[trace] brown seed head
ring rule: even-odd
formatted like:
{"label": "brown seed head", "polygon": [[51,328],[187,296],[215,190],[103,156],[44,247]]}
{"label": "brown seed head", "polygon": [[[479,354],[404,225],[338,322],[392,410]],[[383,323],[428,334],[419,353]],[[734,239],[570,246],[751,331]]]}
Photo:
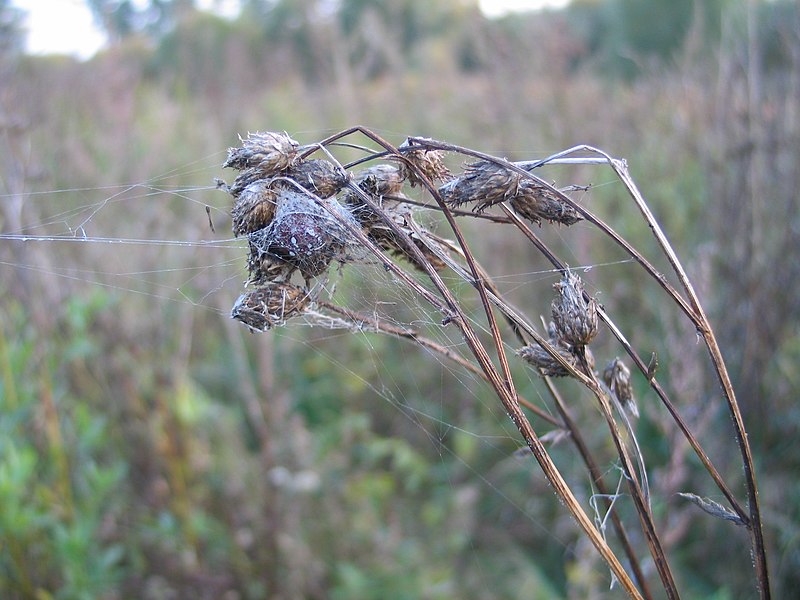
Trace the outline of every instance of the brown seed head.
{"label": "brown seed head", "polygon": [[291,166],[296,158],[299,144],[285,133],[273,132],[248,133],[248,138],[242,140],[242,146],[238,148],[229,148],[227,160],[222,167],[230,167],[240,170],[253,168],[258,170],[262,177],[269,177]]}
{"label": "brown seed head", "polygon": [[401,191],[404,179],[399,168],[389,164],[376,164],[357,173],[355,180],[360,187],[372,195],[378,197],[399,195]]}
{"label": "brown seed head", "polygon": [[446,183],[440,187],[439,191],[449,205],[456,207],[466,204],[474,204],[473,210],[480,213],[491,206],[500,202],[509,201],[514,209],[523,217],[539,224],[542,220],[570,225],[580,220],[580,215],[550,190],[534,181],[489,161],[480,161],[468,165],[461,176]]}
{"label": "brown seed head", "polygon": [[263,332],[274,326],[281,325],[289,318],[305,311],[309,303],[309,296],[305,289],[283,282],[273,282],[252,290],[240,296],[232,308],[231,317],[244,323],[252,331]]}
{"label": "brown seed head", "polygon": [[239,173],[227,190],[235,199],[251,184],[257,181],[265,179],[264,177],[258,169],[252,168],[243,170]]}
{"label": "brown seed head", "polygon": [[[388,164],[378,164],[356,173],[355,182],[378,206],[385,208],[398,202],[395,200],[385,199],[386,195],[394,198],[401,197],[403,179],[398,168]],[[368,227],[382,220],[356,193],[349,192],[344,196],[343,201],[362,225]]]}
{"label": "brown seed head", "polygon": [[[563,377],[570,376],[570,372],[541,346],[534,343],[526,346],[517,351],[518,355],[524,360],[533,366],[536,367],[542,376],[557,377]],[[569,364],[578,369],[578,365],[576,357],[563,346],[555,345],[556,352]]]}
{"label": "brown seed head", "polygon": [[533,184],[524,186],[525,192],[516,196],[511,199],[511,206],[520,216],[538,224],[543,220],[552,223],[559,223],[569,226],[583,219],[575,209],[564,202],[550,190],[533,182],[527,182]]}
{"label": "brown seed head", "polygon": [[[543,376],[562,377],[571,375],[570,371],[567,369],[538,344],[534,343],[518,350],[518,354],[525,360],[537,368]],[[548,326],[549,343],[554,347],[560,356],[576,369],[582,370],[582,366],[574,352],[574,348],[558,337],[558,333],[555,323],[551,321]],[[593,370],[595,365],[595,358],[588,347],[583,350],[588,370]]]}
{"label": "brown seed head", "polygon": [[[290,178],[310,192],[322,198],[327,198],[334,195],[343,189],[348,180],[346,173],[339,169],[332,163],[326,160],[318,159],[313,159],[296,163],[284,172],[283,176]],[[274,185],[295,189],[290,183],[279,180]]]}
{"label": "brown seed head", "polygon": [[520,193],[521,187],[525,184],[520,175],[503,168],[491,162],[482,160],[467,165],[462,175],[440,186],[439,191],[449,205],[456,207],[466,204],[474,204],[473,211],[481,212],[492,205],[509,200]]}
{"label": "brown seed head", "polygon": [[268,226],[272,220],[276,211],[277,197],[277,192],[269,187],[270,181],[261,179],[249,184],[239,193],[234,202],[232,212],[233,234],[237,236],[248,234]]}
{"label": "brown seed head", "polygon": [[554,285],[558,296],[552,301],[552,314],[558,339],[570,347],[582,347],[588,345],[598,332],[598,325],[597,304],[594,298],[584,299],[582,282],[578,276],[567,270],[562,280]]}
{"label": "brown seed head", "polygon": [[451,178],[451,173],[443,162],[444,152],[437,150],[427,150],[423,148],[415,148],[402,153],[406,161],[400,161],[400,173],[401,177],[409,182],[412,187],[423,184],[421,180],[414,169],[410,167],[409,163],[413,164],[430,182],[442,181],[446,181]]}
{"label": "brown seed head", "polygon": [[633,415],[637,417],[639,416],[638,408],[635,399],[631,382],[631,374],[629,369],[620,358],[617,357],[610,362],[604,370],[602,376],[603,381],[616,396],[625,409]]}

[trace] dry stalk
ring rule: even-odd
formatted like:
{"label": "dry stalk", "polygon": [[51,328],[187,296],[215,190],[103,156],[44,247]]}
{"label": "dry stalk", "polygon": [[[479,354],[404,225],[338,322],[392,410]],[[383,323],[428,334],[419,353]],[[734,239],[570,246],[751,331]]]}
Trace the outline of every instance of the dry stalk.
{"label": "dry stalk", "polygon": [[[733,509],[720,506],[718,510],[750,528],[760,596],[769,598],[769,583],[752,458],[740,411],[711,326],[680,263],[629,174],[625,163],[587,145],[571,148],[540,161],[513,163],[471,149],[424,138],[410,137],[398,148],[364,127],[354,127],[302,148],[284,133],[251,133],[240,148],[230,149],[227,165],[242,171],[231,186],[219,185],[234,197],[234,233],[249,236],[251,280],[257,288],[242,297],[234,312],[254,330],[265,330],[307,310],[310,304],[333,313],[339,323],[408,339],[459,364],[490,384],[557,494],[630,597],[652,596],[622,523],[610,502],[607,507],[638,584],[638,589],[598,529],[576,499],[522,409],[523,405],[557,427],[567,427],[600,493],[607,496],[599,468],[552,383],[545,377],[563,424],[518,396],[504,342],[494,311],[498,309],[523,347],[521,354],[544,375],[572,377],[588,389],[596,399],[617,452],[647,545],[668,598],[680,597],[650,509],[645,466],[632,426],[622,408],[634,409],[629,370],[620,362],[611,363],[600,382],[589,347],[601,322],[607,326],[643,374]],[[580,282],[523,221],[558,223],[568,226],[584,218],[625,250],[661,287],[702,334],[732,415],[745,470],[750,514],[744,511],[654,376],[609,316],[582,288]],[[514,224],[564,276],[553,304],[554,327],[546,340],[519,311],[507,303],[474,256],[456,218],[474,214],[454,208],[469,202],[478,213],[497,205],[506,216],[474,215],[494,222]],[[312,302],[307,291],[313,278],[324,276],[331,264],[358,261],[356,247],[376,257],[400,282],[429,303],[459,329],[475,363],[410,329],[392,326],[321,300]],[[609,164],[631,195],[669,261],[685,294],[680,293],[642,254],[598,217],[531,171],[547,163]],[[495,365],[472,322],[439,273],[447,267],[477,290],[496,357]],[[417,224],[412,215],[414,202],[401,194],[404,185],[419,187],[434,201],[423,205],[441,211],[456,242],[441,239]],[[442,159],[447,151],[480,160],[452,178]],[[363,150],[364,157],[343,167],[330,153],[337,145]],[[389,254],[409,262],[428,276],[435,293],[398,265]],[[377,164],[352,177],[346,170],[381,157],[399,165]],[[352,135],[362,135],[379,149],[370,149],[349,140]],[[298,269],[307,283],[304,289],[288,281]],[[328,161],[308,159],[316,151],[324,152]],[[614,417],[615,405],[624,423],[621,429]],[[437,189],[434,180],[446,182]]]}

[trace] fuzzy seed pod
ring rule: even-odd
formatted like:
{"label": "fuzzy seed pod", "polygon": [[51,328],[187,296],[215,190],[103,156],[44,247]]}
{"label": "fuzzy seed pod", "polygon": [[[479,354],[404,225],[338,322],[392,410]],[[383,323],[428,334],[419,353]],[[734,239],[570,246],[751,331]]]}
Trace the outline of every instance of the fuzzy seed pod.
{"label": "fuzzy seed pod", "polygon": [[[262,286],[271,282],[289,282],[293,273],[298,270],[295,265],[264,252],[262,243],[254,243],[251,239],[249,242],[249,254],[247,264],[249,275],[245,285],[248,286]],[[261,242],[261,235],[251,235],[257,242]]]}
{"label": "fuzzy seed pod", "polygon": [[274,282],[265,286],[254,289],[240,296],[232,308],[231,317],[244,323],[253,332],[263,332],[274,326],[281,325],[289,318],[305,311],[309,302],[309,296],[305,289],[286,283]]}
{"label": "fuzzy seed pod", "polygon": [[629,369],[620,358],[617,357],[609,363],[603,372],[602,377],[603,381],[616,396],[626,411],[636,417],[640,416],[639,415],[638,407],[633,392],[632,385],[630,380],[631,374]]}
{"label": "fuzzy seed pod", "polygon": [[[305,189],[321,198],[327,198],[334,195],[343,189],[348,180],[347,175],[328,160],[313,159],[296,163],[283,173],[285,177],[290,178]],[[296,189],[290,183],[278,180],[274,184],[291,189]]]}
{"label": "fuzzy seed pod", "polygon": [[500,202],[509,201],[514,209],[522,216],[538,224],[543,220],[569,225],[581,220],[580,215],[571,207],[565,204],[551,191],[532,180],[488,161],[480,161],[468,165],[461,176],[440,186],[439,191],[450,206],[456,207],[466,204],[474,204],[473,210],[479,213]]}
{"label": "fuzzy seed pod", "polygon": [[509,200],[520,193],[521,186],[525,184],[520,175],[503,168],[489,161],[479,161],[467,165],[462,175],[440,186],[439,191],[447,203],[454,208],[466,204],[474,204],[473,211],[481,212],[494,204]]}
{"label": "fuzzy seed pod", "polygon": [[273,132],[248,133],[247,139],[240,139],[243,145],[238,148],[229,148],[227,160],[222,167],[230,167],[240,170],[253,168],[258,170],[263,177],[268,177],[288,168],[292,165],[296,157],[299,144],[285,133]]}
{"label": "fuzzy seed pod", "polygon": [[[386,208],[397,204],[398,200],[385,199],[385,195],[397,198],[402,197],[401,193],[403,182],[400,171],[396,166],[385,164],[378,164],[356,173],[355,182],[379,207]],[[362,225],[368,228],[381,222],[381,217],[374,212],[358,195],[351,191],[344,195],[343,201]]]}
{"label": "fuzzy seed pod", "polygon": [[[345,228],[319,204],[305,194],[288,190],[278,190],[277,211],[269,226],[249,234],[251,253],[249,265],[252,274],[263,275],[265,270],[262,266],[265,260],[270,269],[281,261],[299,270],[306,279],[319,275],[325,271],[334,258],[344,256],[344,252],[349,236]],[[342,218],[350,220],[355,227],[355,221],[342,206],[335,202],[331,205],[340,210],[339,214]]]}
{"label": "fuzzy seed pod", "polygon": [[553,285],[557,292],[557,297],[552,303],[552,314],[558,339],[568,346],[581,347],[588,345],[598,332],[597,303],[593,297],[586,301],[583,296],[583,284],[579,277],[567,271],[560,282]]}
{"label": "fuzzy seed pod", "polygon": [[[429,244],[436,244],[435,240],[427,239],[427,242],[422,240],[414,229],[418,229],[424,236],[427,232],[421,227],[417,226],[413,219],[413,211],[406,205],[401,204],[394,207],[389,207],[385,209],[386,214],[410,237],[413,243],[435,270],[439,271],[445,268],[445,263],[430,249]],[[393,255],[404,258],[421,271],[425,270],[423,266],[412,251],[405,246],[401,239],[386,223],[381,220],[370,225],[367,229],[367,236],[381,248],[388,251]]]}
{"label": "fuzzy seed pod", "polygon": [[258,181],[264,180],[265,178],[261,171],[255,168],[251,168],[243,170],[239,173],[227,190],[235,199],[250,185]]}
{"label": "fuzzy seed pod", "polygon": [[376,164],[357,173],[355,182],[363,189],[372,195],[378,197],[399,195],[401,191],[403,183],[403,178],[400,169],[392,165],[386,164]]}
{"label": "fuzzy seed pod", "polygon": [[[543,347],[538,344],[530,344],[516,351],[523,360],[536,367],[542,376],[557,377],[563,377],[570,376],[570,372],[560,363],[547,352]],[[577,369],[579,368],[576,357],[563,346],[554,345],[557,352],[562,357],[571,365]]]}
{"label": "fuzzy seed pod", "polygon": [[269,187],[269,181],[261,179],[250,184],[242,190],[234,202],[231,215],[232,216],[233,232],[235,236],[245,235],[264,228],[269,225],[275,215],[277,200],[277,193]]}
{"label": "fuzzy seed pod", "polygon": [[574,208],[565,203],[548,189],[534,184],[528,193],[515,196],[509,201],[512,207],[520,216],[540,225],[542,220],[552,223],[558,223],[569,226],[583,219]]}
{"label": "fuzzy seed pod", "polygon": [[451,176],[450,172],[443,162],[444,152],[437,150],[427,150],[423,148],[416,148],[403,152],[405,160],[400,162],[400,173],[401,177],[409,182],[412,187],[422,184],[414,169],[410,167],[407,161],[411,163],[424,174],[426,178],[432,182],[441,181],[447,181]]}

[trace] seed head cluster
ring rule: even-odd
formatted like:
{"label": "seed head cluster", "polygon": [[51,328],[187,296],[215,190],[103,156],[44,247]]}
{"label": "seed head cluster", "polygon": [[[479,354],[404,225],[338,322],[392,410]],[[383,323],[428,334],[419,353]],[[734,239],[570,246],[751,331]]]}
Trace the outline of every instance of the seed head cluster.
{"label": "seed head cluster", "polygon": [[[541,225],[542,221],[571,225],[582,218],[560,194],[530,178],[486,159],[470,164],[455,178],[445,164],[445,152],[427,147],[421,137],[406,141],[387,161],[349,173],[328,154],[329,160],[307,158],[314,146],[303,147],[284,132],[254,132],[240,139],[240,147],[229,148],[224,166],[239,172],[230,185],[219,179],[216,184],[233,198],[231,211],[233,235],[248,237],[247,286],[253,288],[238,300],[231,314],[254,331],[263,331],[309,309],[311,281],[326,274],[332,265],[349,263],[367,254],[361,241],[365,236],[373,245],[423,271],[444,269],[449,259],[445,245],[415,220],[416,208],[403,191],[408,186],[430,191],[430,184],[440,184],[438,191],[453,208],[469,203],[477,213],[506,200],[519,215]],[[567,364],[576,365],[578,356],[592,356],[583,350],[597,332],[596,301],[584,299],[580,279],[568,273],[556,287],[559,296],[553,304],[554,333],[550,341]],[[561,377],[569,372],[543,348],[527,346],[519,353],[546,374]]]}
{"label": "seed head cluster", "polygon": [[[404,202],[402,191],[405,183],[417,184],[416,173],[406,162],[377,164],[351,174],[329,160],[302,158],[300,145],[284,132],[255,132],[242,139],[240,147],[230,148],[224,165],[239,172],[230,185],[219,179],[217,185],[232,196],[232,229],[235,236],[247,236],[249,249],[247,264],[249,275],[246,284],[255,288],[240,297],[232,311],[232,317],[243,322],[253,331],[263,331],[307,310],[310,304],[309,292],[311,280],[326,273],[332,264],[350,262],[357,254],[357,241],[351,231],[359,229],[380,248],[422,270],[426,261],[438,270],[446,266],[431,248],[444,252],[414,220],[412,207]],[[408,151],[408,161],[417,166],[426,177],[435,180],[447,176],[448,172],[442,161],[442,152]],[[377,213],[359,194],[347,188],[351,179],[378,209]],[[304,285],[292,283],[294,273],[302,275]],[[412,246],[425,257],[420,260]]]}

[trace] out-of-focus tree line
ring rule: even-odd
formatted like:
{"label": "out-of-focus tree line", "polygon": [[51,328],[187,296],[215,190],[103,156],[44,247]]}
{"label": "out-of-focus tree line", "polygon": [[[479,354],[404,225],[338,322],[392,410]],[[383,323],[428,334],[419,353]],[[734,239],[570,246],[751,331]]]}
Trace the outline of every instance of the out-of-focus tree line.
{"label": "out-of-focus tree line", "polygon": [[[796,2],[727,0],[574,0],[566,9],[487,19],[471,0],[245,0],[234,19],[199,10],[193,0],[87,0],[110,45],[90,61],[24,55],[21,13],[7,0],[0,1],[0,233],[45,232],[88,204],[103,203],[84,227],[108,237],[191,240],[210,237],[204,205],[211,206],[219,240],[228,237],[226,195],[208,189],[155,195],[151,202],[107,194],[105,186],[156,181],[150,191],[208,187],[239,132],[283,129],[304,143],[357,123],[373,127],[398,144],[405,135],[425,135],[520,160],[586,142],[625,158],[708,305],[739,394],[756,454],[775,597],[785,597],[800,584],[800,449],[798,443],[800,376],[800,209],[800,13]],[[467,389],[461,376],[396,340],[294,329],[250,337],[226,317],[243,281],[244,252],[159,246],[49,245],[2,239],[0,257],[0,596],[15,598],[607,598],[608,574],[557,503],[533,464],[513,458],[514,443],[482,441],[503,430],[501,412],[488,389]],[[752,598],[754,589],[745,533],[676,500],[676,492],[716,493],[641,380],[636,382],[643,411],[638,427],[648,465],[669,555],[686,598]],[[692,332],[626,264],[593,269],[585,276],[637,346],[657,350],[665,383],[725,476],[737,480],[740,469],[714,378]],[[650,234],[611,177],[583,166],[562,183],[597,184],[587,195],[597,213],[644,250],[653,248]],[[469,226],[479,258],[498,281],[548,269],[521,241]],[[579,264],[612,265],[624,257],[591,235],[542,229],[542,236]],[[532,316],[548,312],[552,280],[518,283],[515,301]],[[336,293],[355,302],[381,294],[356,275],[344,274]],[[551,449],[575,482],[587,481],[566,443]],[[576,390],[574,414],[591,431],[600,416]],[[454,427],[435,440],[414,410]],[[525,393],[545,405],[533,377]]]}

